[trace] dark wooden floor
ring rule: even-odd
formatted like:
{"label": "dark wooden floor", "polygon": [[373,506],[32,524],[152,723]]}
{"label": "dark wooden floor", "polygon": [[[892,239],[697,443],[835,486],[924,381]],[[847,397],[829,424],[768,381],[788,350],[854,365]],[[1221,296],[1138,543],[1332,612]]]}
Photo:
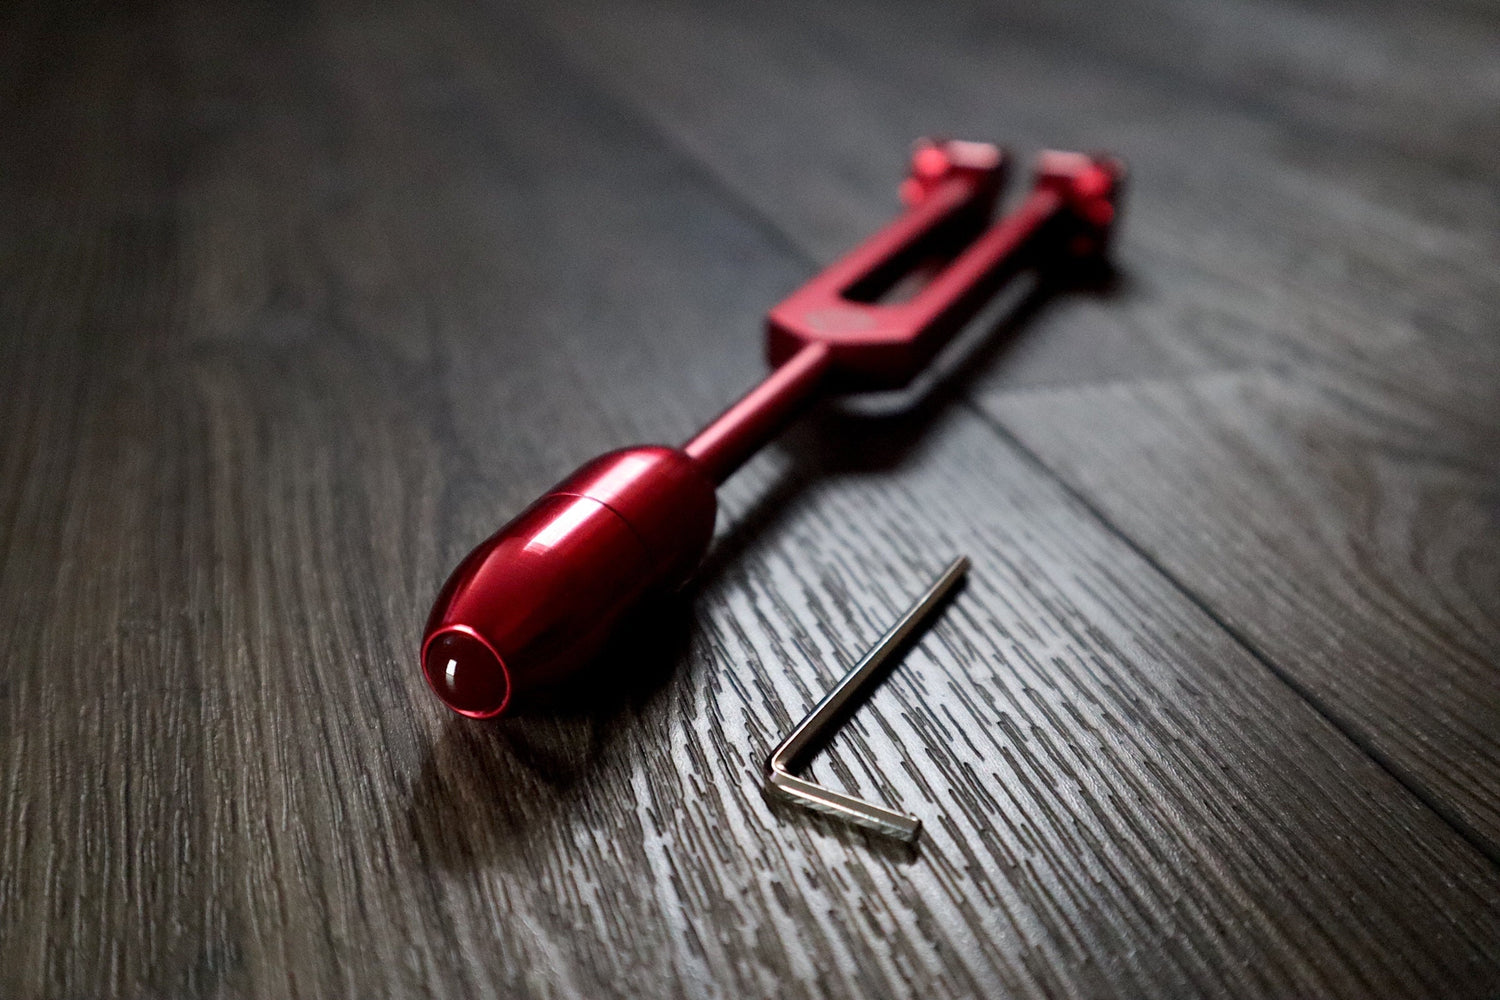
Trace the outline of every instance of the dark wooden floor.
{"label": "dark wooden floor", "polygon": [[[1496,997],[1500,989],[1500,13],[1483,3],[1027,2],[1003,7],[431,3],[11,6],[0,40],[0,997]],[[1116,278],[1102,287],[1022,286],[983,318],[965,363],[917,400],[824,407],[731,482],[702,582],[619,644],[621,688],[568,712],[477,725],[451,716],[425,691],[414,656],[436,585],[466,550],[577,462],[625,442],[680,440],[761,374],[759,320],[766,308],[891,215],[908,143],[932,133],[1122,153],[1134,171]],[[770,745],[953,553],[974,558],[972,584],[814,768],[814,775],[921,814],[928,830],[916,856],[761,799],[759,765]]]}

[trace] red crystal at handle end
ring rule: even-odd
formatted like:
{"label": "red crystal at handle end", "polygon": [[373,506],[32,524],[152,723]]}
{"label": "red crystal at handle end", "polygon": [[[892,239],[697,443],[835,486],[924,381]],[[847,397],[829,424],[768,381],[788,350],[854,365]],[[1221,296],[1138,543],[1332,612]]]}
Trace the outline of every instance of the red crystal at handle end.
{"label": "red crystal at handle end", "polygon": [[455,712],[473,718],[489,718],[501,714],[510,703],[511,683],[504,663],[488,642],[466,625],[448,626],[429,635],[423,645],[422,662],[424,675],[431,689]]}

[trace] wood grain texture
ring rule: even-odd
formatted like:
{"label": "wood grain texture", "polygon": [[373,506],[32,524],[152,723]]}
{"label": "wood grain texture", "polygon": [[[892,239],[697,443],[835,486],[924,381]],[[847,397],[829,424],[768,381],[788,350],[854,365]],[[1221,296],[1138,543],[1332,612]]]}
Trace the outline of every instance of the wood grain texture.
{"label": "wood grain texture", "polygon": [[[653,129],[653,117],[575,68],[532,20],[487,5],[327,5],[210,11],[178,3],[86,20],[21,10],[30,57],[6,68],[0,197],[0,996],[81,996],[1487,996],[1500,976],[1500,870],[1253,654],[948,384],[916,404],[824,409],[727,489],[719,541],[694,592],[651,613],[613,650],[583,706],[484,726],[445,716],[417,675],[414,646],[434,586],[468,547],[576,462],[627,440],[677,440],[759,374],[759,315],[807,274],[807,260],[776,225]],[[973,582],[814,768],[814,774],[922,814],[928,834],[914,857],[760,798],[762,755],[951,553],[973,555]],[[1067,299],[1017,304],[993,341],[1026,350]],[[885,189],[857,209],[872,221],[890,209]]]}
{"label": "wood grain texture", "polygon": [[[1087,15],[1078,5],[1024,5],[942,18],[902,5],[874,5],[856,17],[761,6],[754,12],[653,4],[614,18],[555,8],[534,13],[582,67],[655,115],[658,127],[770,219],[811,259],[827,259],[855,236],[831,215],[854,219],[888,181],[854,165],[873,132],[892,150],[915,128],[1014,138],[1020,143],[1106,147],[1125,155],[1134,170],[1112,294],[1057,301],[968,390],[978,405],[1240,635],[1493,857],[1500,858],[1500,618],[1492,597],[1500,538],[1494,515],[1500,405],[1500,341],[1493,335],[1500,263],[1493,53],[1500,22],[1465,10],[1427,10],[1419,32],[1400,9],[1312,11],[1249,1],[1203,5],[1145,4]],[[763,109],[783,130],[744,130],[731,108]],[[1185,376],[1196,386],[1277,386],[1267,391],[1178,390]],[[722,61],[714,54],[749,48],[754,58]],[[1050,399],[1029,389],[1083,385]]]}
{"label": "wood grain texture", "polygon": [[1467,439],[1452,419],[1370,393],[1353,396],[1264,373],[1204,376],[1187,384],[1130,384],[986,401],[1032,448],[1104,508],[1111,519],[1197,594],[1344,728],[1494,854],[1500,819],[1494,783],[1500,760],[1500,475],[1500,424],[1474,429]]}

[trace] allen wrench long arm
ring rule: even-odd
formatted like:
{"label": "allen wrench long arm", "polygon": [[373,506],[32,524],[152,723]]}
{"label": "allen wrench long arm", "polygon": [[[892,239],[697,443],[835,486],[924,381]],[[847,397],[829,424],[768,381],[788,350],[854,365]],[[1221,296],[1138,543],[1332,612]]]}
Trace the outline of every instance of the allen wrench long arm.
{"label": "allen wrench long arm", "polygon": [[770,754],[765,765],[765,790],[778,798],[912,844],[919,838],[922,824],[917,816],[896,812],[836,790],[830,789],[791,773],[811,751],[833,733],[850,704],[880,672],[892,656],[902,650],[910,638],[930,618],[965,575],[970,565],[968,557],[956,558],[945,571]]}

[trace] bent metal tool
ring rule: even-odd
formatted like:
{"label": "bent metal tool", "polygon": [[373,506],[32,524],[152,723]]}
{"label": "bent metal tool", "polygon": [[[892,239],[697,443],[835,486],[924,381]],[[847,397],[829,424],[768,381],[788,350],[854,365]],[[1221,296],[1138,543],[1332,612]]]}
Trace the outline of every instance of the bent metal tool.
{"label": "bent metal tool", "polygon": [[[1007,166],[1002,150],[987,144],[949,141],[920,143],[901,191],[906,211],[770,311],[767,321],[768,378],[681,447],[636,446],[595,458],[564,480],[475,549],[452,573],[436,600],[425,629],[421,658],[425,680],[450,709],[468,717],[498,717],[519,693],[558,683],[595,655],[622,616],[647,593],[685,584],[708,547],[716,516],[716,488],[817,394],[905,387],[1007,279],[1025,267],[1069,267],[1096,260],[1105,252],[1117,215],[1124,170],[1114,158],[1048,151],[1039,156],[1031,191],[1017,208],[990,224]],[[938,267],[915,294],[903,300],[892,289]]]}
{"label": "bent metal tool", "polygon": [[879,675],[883,666],[931,616],[966,573],[970,564],[966,556],[957,558],[932,585],[769,755],[765,765],[765,791],[774,797],[814,810],[913,845],[921,832],[921,820],[916,816],[900,813],[826,787],[791,773],[817,745],[830,736],[852,701]]}

